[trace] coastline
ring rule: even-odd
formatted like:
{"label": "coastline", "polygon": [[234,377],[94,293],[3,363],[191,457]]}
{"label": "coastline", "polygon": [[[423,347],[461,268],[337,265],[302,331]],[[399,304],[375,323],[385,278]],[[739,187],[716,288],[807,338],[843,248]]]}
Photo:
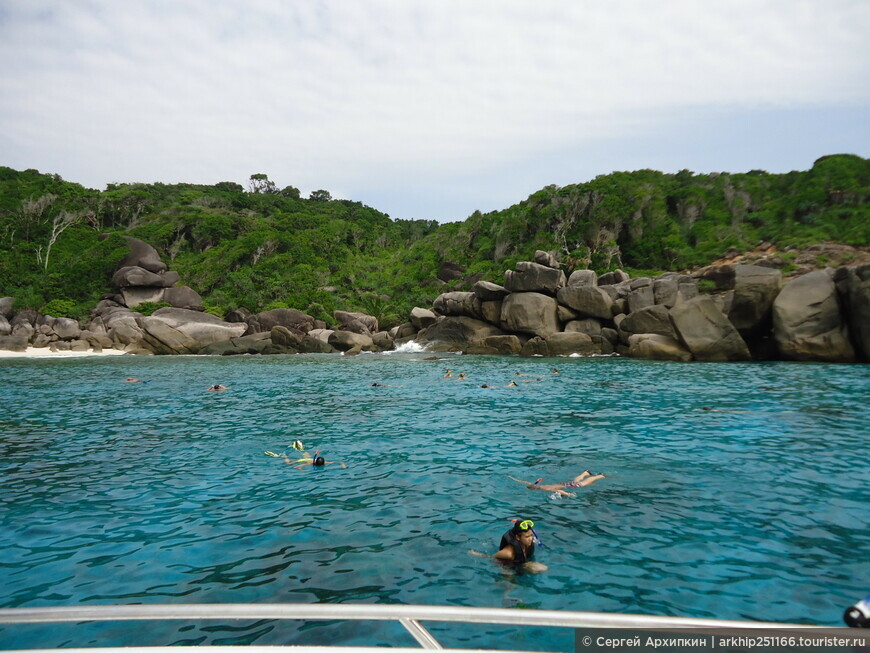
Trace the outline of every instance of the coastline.
{"label": "coastline", "polygon": [[23,352],[5,350],[0,350],[0,359],[35,358],[72,358],[98,356],[105,356],[126,355],[128,352],[112,349],[104,349],[96,353],[92,348],[86,351],[52,351],[45,347],[41,348],[29,347]]}

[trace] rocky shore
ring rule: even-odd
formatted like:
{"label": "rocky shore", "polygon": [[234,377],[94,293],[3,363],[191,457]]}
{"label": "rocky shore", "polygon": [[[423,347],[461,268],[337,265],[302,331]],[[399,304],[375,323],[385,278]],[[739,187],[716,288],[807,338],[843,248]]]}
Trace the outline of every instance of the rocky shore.
{"label": "rocky shore", "polygon": [[[380,329],[377,318],[360,313],[335,311],[333,328],[296,309],[276,309],[253,314],[241,308],[222,319],[203,311],[202,298],[162,262],[156,250],[139,239],[129,238],[130,252],[111,279],[117,291],[102,298],[87,323],[26,310],[14,311],[14,298],[0,298],[0,349],[18,351],[39,347],[54,351],[101,351],[108,348],[134,354],[201,354],[205,355],[378,352],[392,349],[405,342],[419,342],[432,351],[532,356],[613,355],[668,361],[720,361],[787,360],[847,363],[870,361],[870,264],[819,269],[785,281],[779,269],[763,265],[721,263],[690,274],[667,273],[655,278],[631,278],[620,270],[599,276],[592,270],[576,270],[567,277],[554,253],[537,251],[534,261],[521,262],[506,272],[502,285],[480,279],[468,292],[447,292],[437,297],[431,307],[414,307],[407,322],[388,331]],[[145,302],[169,304],[148,315],[132,310]]]}

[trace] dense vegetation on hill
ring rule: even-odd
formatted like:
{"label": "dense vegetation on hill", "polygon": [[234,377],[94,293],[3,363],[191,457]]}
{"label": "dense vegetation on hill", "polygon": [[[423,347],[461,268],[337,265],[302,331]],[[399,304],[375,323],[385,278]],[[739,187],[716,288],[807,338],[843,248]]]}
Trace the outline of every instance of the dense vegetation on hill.
{"label": "dense vegetation on hill", "polygon": [[[870,241],[870,161],[854,155],[833,155],[817,160],[811,170],[778,175],[759,171],[697,175],[685,170],[673,175],[649,170],[602,175],[589,182],[563,187],[549,186],[506,209],[439,226],[434,222],[397,220],[358,202],[331,199],[327,191],[316,191],[306,200],[291,185],[280,191],[264,174],[252,175],[248,189],[230,181],[212,185],[118,184],[98,192],[34,170],[18,171],[0,167],[0,294],[16,297],[16,308],[31,307],[55,315],[83,316],[108,289],[110,275],[126,252],[121,234],[137,237],[156,247],[170,268],[179,272],[183,283],[201,293],[209,310],[219,314],[242,306],[254,311],[287,306],[327,320],[334,309],[363,310],[392,322],[404,317],[413,305],[427,305],[444,290],[464,288],[480,277],[498,282],[515,261],[529,259],[536,249],[557,250],[570,269],[679,270],[707,264],[729,247],[746,249],[763,239],[781,247],[831,241],[866,247]],[[459,278],[445,284],[436,277],[446,261],[466,268]]]}

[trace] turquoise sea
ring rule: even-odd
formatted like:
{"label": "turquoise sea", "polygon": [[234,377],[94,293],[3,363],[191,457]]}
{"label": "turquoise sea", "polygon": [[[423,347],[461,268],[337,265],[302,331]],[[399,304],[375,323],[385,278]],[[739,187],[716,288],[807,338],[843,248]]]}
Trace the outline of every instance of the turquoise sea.
{"label": "turquoise sea", "polygon": [[[394,603],[582,610],[840,625],[843,610],[870,591],[869,414],[870,366],[777,363],[675,364],[612,358],[564,359],[452,356],[429,362],[425,353],[350,356],[316,355],[257,357],[132,357],[0,361],[0,607],[157,603],[263,602]],[[262,622],[72,624],[0,627],[2,648],[143,644],[415,644],[400,626],[384,623]],[[437,624],[431,629],[445,646],[507,646],[541,650],[574,650],[571,632]],[[532,518],[544,545],[536,555],[549,569],[541,574],[515,573],[467,551],[493,552],[512,518]],[[567,500],[526,489],[506,477],[563,481],[588,468],[608,477]],[[298,438],[328,459],[348,464],[298,471],[263,451],[281,452]],[[446,367],[468,374],[468,381],[442,378]],[[479,384],[506,385],[511,379],[532,382],[486,391]],[[213,382],[230,386],[224,393],[205,392]],[[131,375],[145,383],[123,383]]]}

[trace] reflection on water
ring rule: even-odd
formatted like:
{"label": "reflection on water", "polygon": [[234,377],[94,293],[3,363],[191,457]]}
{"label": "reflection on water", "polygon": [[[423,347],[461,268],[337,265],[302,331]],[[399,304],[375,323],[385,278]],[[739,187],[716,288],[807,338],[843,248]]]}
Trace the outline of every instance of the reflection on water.
{"label": "reflection on water", "polygon": [[[351,602],[505,606],[838,624],[845,606],[866,593],[868,548],[866,440],[867,367],[787,364],[677,365],[606,358],[560,360],[556,376],[549,360],[450,356],[437,360],[414,352],[354,357],[123,358],[0,362],[0,471],[0,603],[3,607],[115,603],[212,602]],[[7,627],[0,631],[3,647],[114,644],[347,644],[414,645],[401,627],[387,624],[260,622],[246,623],[99,624]],[[512,517],[532,517],[545,544],[537,555],[550,569],[541,575],[518,574],[466,553],[470,549],[492,551]],[[432,629],[446,646],[495,646],[514,639],[531,650],[571,650],[571,632],[441,624]],[[557,483],[589,467],[609,477],[559,502],[507,480],[507,474]],[[295,439],[350,468],[296,469],[262,452],[284,452]],[[519,372],[543,381],[490,392],[478,385],[506,385]],[[231,387],[223,393],[204,392],[217,381]],[[445,366],[469,379],[443,378]],[[145,380],[145,384],[123,384],[128,375]]]}

